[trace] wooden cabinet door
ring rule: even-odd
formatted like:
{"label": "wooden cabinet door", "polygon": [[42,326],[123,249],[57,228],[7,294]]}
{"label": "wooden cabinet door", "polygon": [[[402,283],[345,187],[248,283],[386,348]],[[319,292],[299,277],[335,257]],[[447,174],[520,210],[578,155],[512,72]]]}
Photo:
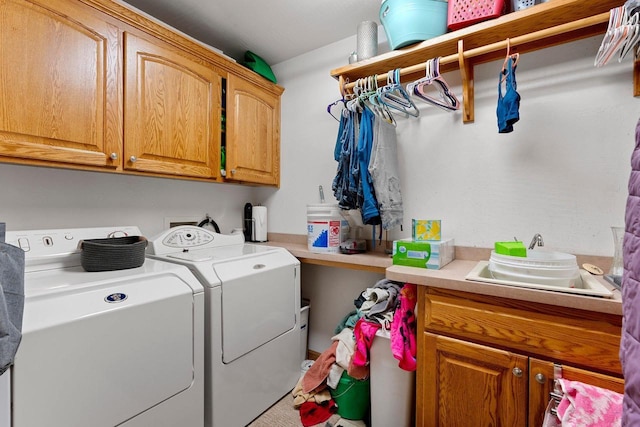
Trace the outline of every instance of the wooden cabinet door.
{"label": "wooden cabinet door", "polygon": [[213,67],[198,58],[182,52],[159,40],[148,37],[143,38],[130,32],[124,32],[125,66],[124,170],[213,179],[219,175],[220,117],[221,76]]}
{"label": "wooden cabinet door", "polygon": [[[550,399],[549,393],[553,390],[554,374],[554,362],[530,358],[529,381],[529,426],[541,426],[544,419],[544,414],[548,403]],[[614,391],[618,393],[624,393],[624,379],[576,368],[569,366],[561,365],[562,378],[569,380],[578,381]]]}
{"label": "wooden cabinet door", "polygon": [[279,186],[280,175],[280,97],[234,75],[229,75],[227,81],[226,167],[227,179],[244,182]]}
{"label": "wooden cabinet door", "polygon": [[117,168],[120,162],[122,140],[121,121],[121,75],[119,69],[119,30],[100,13],[79,3],[60,0],[35,1],[21,0],[0,0],[0,156],[3,160],[17,163],[82,165],[96,167]]}
{"label": "wooden cabinet door", "polygon": [[422,336],[425,359],[419,363],[417,376],[422,383],[418,406],[423,413],[418,412],[418,425],[433,427],[513,427],[526,426],[527,390],[528,369],[527,357],[509,352],[425,332]]}

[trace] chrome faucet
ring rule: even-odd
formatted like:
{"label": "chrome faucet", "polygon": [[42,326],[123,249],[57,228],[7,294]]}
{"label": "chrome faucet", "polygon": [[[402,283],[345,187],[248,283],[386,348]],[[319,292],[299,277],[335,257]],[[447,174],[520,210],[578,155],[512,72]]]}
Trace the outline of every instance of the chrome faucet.
{"label": "chrome faucet", "polygon": [[544,246],[544,243],[541,234],[537,233],[533,236],[533,238],[528,248],[530,250],[534,249],[536,245],[537,246]]}

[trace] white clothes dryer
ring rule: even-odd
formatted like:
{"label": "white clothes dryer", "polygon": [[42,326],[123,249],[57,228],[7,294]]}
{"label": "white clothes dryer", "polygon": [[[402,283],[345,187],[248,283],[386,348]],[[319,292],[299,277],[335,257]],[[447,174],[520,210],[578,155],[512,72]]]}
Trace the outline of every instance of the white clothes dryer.
{"label": "white clothes dryer", "polygon": [[242,233],[227,235],[215,233],[200,227],[181,226],[170,229],[151,240],[147,249],[147,256],[185,265],[199,278],[205,290],[205,373],[205,425],[209,427],[240,427],[246,425],[292,390],[299,378],[300,366],[300,262],[285,249],[263,245],[245,244]]}
{"label": "white clothes dryer", "polygon": [[112,236],[141,235],[138,227],[121,227],[7,232],[7,242],[25,250],[25,301],[21,341],[11,371],[11,427],[147,427],[204,426],[204,294],[202,284],[183,266],[148,259],[138,268],[113,271],[87,272],[81,267],[80,252],[77,248],[79,240]]}

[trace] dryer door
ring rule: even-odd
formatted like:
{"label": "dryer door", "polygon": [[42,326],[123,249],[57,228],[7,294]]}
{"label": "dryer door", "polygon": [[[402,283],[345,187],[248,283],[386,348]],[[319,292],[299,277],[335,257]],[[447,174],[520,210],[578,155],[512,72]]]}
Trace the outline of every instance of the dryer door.
{"label": "dryer door", "polygon": [[285,251],[274,251],[252,257],[216,264],[215,270],[222,283],[222,322],[223,362],[229,363],[269,341],[295,328],[296,314],[299,305],[296,301],[296,281],[294,265],[296,260]]}
{"label": "dryer door", "polygon": [[64,427],[74,426],[113,427],[190,387],[193,380],[193,291],[180,277],[168,273],[106,281],[80,290],[30,298],[26,301],[23,328],[23,338],[17,353],[12,373],[13,387],[13,427],[33,426]]}

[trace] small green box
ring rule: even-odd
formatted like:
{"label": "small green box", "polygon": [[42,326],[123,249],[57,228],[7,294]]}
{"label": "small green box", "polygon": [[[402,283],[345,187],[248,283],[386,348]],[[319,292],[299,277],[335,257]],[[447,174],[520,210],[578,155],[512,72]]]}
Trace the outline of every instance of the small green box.
{"label": "small green box", "polygon": [[421,242],[410,239],[404,239],[402,240],[397,240],[393,242],[393,264],[409,266],[430,269],[439,269],[452,261],[455,257],[455,248],[453,239],[448,239],[439,241]]}
{"label": "small green box", "polygon": [[512,256],[523,257],[527,257],[527,251],[525,245],[520,241],[509,241],[507,242],[495,242],[494,247],[496,253],[499,254]]}

